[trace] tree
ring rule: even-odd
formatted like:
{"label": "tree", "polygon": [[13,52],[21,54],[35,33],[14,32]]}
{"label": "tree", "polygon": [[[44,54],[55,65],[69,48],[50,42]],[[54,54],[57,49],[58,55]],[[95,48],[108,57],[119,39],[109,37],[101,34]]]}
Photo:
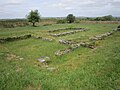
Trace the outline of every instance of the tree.
{"label": "tree", "polygon": [[111,21],[115,18],[111,15],[107,15],[109,16],[97,17],[93,20],[100,21]]}
{"label": "tree", "polygon": [[75,16],[73,14],[69,14],[66,19],[68,19],[66,20],[70,23],[73,23],[75,20]]}
{"label": "tree", "polygon": [[104,21],[110,21],[114,18],[113,17],[112,15],[110,15],[102,17],[104,18]]}
{"label": "tree", "polygon": [[38,10],[33,10],[35,11],[31,10],[29,13],[29,15],[27,17],[28,21],[32,23],[34,27],[35,25],[36,24],[34,23],[39,22],[40,18],[40,16],[38,12]]}

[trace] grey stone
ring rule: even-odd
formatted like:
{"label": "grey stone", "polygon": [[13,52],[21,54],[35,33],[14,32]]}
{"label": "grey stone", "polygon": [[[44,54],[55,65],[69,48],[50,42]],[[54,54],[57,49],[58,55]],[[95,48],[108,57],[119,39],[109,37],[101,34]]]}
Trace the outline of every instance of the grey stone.
{"label": "grey stone", "polygon": [[53,67],[48,67],[47,70],[51,71],[55,71],[57,69]]}
{"label": "grey stone", "polygon": [[42,63],[46,63],[50,61],[51,61],[49,57],[45,56],[43,56],[37,59],[37,60]]}

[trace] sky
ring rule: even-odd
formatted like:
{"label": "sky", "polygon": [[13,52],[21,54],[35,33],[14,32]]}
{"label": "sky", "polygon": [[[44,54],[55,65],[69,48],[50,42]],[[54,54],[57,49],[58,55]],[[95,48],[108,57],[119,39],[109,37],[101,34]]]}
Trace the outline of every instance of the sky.
{"label": "sky", "polygon": [[25,18],[26,16],[30,11],[30,10],[34,10],[37,9],[42,17],[64,17],[68,15],[69,14],[74,14],[76,16],[94,17],[109,15],[118,16],[120,17],[120,0],[0,0],[0,19],[13,18]]}

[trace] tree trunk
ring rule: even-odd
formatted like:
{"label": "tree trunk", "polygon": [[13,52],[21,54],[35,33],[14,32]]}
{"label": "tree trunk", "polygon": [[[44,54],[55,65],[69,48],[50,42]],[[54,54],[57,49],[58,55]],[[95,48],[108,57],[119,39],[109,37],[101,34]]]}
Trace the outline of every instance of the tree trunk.
{"label": "tree trunk", "polygon": [[71,19],[69,22],[70,23],[72,23]]}
{"label": "tree trunk", "polygon": [[35,27],[35,23],[33,23],[33,27]]}

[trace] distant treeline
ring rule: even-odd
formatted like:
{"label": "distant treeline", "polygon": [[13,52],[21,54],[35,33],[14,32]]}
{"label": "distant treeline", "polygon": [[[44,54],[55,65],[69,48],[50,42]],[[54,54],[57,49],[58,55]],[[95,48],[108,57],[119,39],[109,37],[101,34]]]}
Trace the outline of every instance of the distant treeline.
{"label": "distant treeline", "polygon": [[[114,17],[111,15],[106,15],[108,16],[96,17],[76,17],[75,22],[76,23],[80,23],[82,20],[82,22],[87,21],[120,21],[120,17]],[[66,18],[55,18],[58,19],[57,22],[58,23],[66,23]]]}
{"label": "distant treeline", "polygon": [[21,27],[29,25],[29,24],[26,19],[1,19],[0,22],[0,27],[3,28],[8,28]]}
{"label": "distant treeline", "polygon": [[[0,19],[0,28],[8,28],[21,27],[30,25],[30,23],[26,20],[28,19]],[[75,23],[80,23],[85,21],[89,21],[87,22],[92,21],[98,21],[96,22],[101,21],[111,21],[109,22],[114,21],[120,21],[120,17],[114,17],[111,15],[106,15],[108,16],[96,17],[76,17],[75,19]],[[40,21],[40,24],[45,26],[57,23],[58,24],[62,24],[67,23],[66,18],[67,17],[43,17],[45,18],[42,17]]]}
{"label": "distant treeline", "polygon": [[[113,17],[112,15],[108,15],[106,16],[93,18],[94,21],[120,21],[120,17]],[[86,18],[89,19],[91,18]]]}
{"label": "distant treeline", "polygon": [[[120,17],[115,17],[111,15],[106,15],[108,16],[96,17],[76,17],[76,20],[85,21],[120,21]],[[42,20],[65,20],[67,18],[65,17],[49,17],[45,18],[42,18]]]}

